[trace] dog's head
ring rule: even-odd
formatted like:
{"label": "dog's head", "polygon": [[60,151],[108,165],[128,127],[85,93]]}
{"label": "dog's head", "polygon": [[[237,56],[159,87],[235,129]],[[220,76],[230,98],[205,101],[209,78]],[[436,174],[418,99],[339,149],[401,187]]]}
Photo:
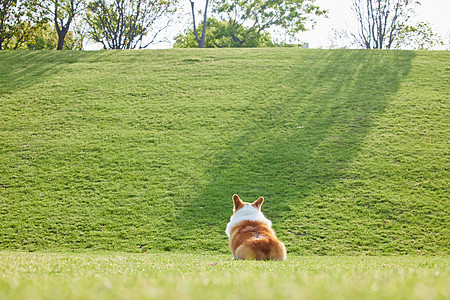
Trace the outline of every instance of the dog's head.
{"label": "dog's head", "polygon": [[243,221],[255,221],[262,222],[271,227],[272,225],[271,221],[266,218],[261,211],[261,206],[264,200],[263,197],[258,198],[255,202],[251,203],[244,202],[240,199],[238,195],[233,195],[234,207],[232,216],[230,217],[230,221],[227,225],[225,233],[230,237],[231,229],[238,224]]}
{"label": "dog's head", "polygon": [[252,203],[243,202],[237,194],[233,195],[233,200],[234,204],[233,213],[235,213],[242,208],[247,205],[250,205],[254,207],[260,211],[261,209],[262,204],[264,200],[264,198],[262,197],[258,198],[257,200]]}

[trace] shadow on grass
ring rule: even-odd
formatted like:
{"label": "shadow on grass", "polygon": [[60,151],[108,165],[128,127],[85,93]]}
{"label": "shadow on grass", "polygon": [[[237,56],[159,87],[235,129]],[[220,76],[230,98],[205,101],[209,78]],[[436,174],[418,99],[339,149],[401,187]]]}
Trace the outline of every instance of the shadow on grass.
{"label": "shadow on grass", "polygon": [[[181,210],[166,236],[167,251],[172,248],[227,251],[227,240],[224,230],[232,211],[232,195],[237,192],[244,201],[252,202],[262,195],[266,200],[262,210],[276,224],[288,218],[298,218],[298,212],[312,205],[319,208],[327,203],[307,203],[302,199],[313,195],[318,199],[330,192],[337,181],[348,176],[347,168],[359,151],[376,118],[383,114],[392,97],[396,94],[403,79],[410,71],[415,52],[383,51],[334,51],[325,52],[315,51],[305,51],[286,74],[269,82],[260,83],[261,99],[254,99],[255,103],[263,101],[266,108],[262,110],[252,128],[232,142],[232,149],[218,153],[214,165],[210,171],[210,182],[195,199]],[[283,87],[283,95],[271,91],[274,85]],[[296,230],[278,225],[283,237],[290,230]],[[201,241],[196,240],[198,236],[204,237]]]}
{"label": "shadow on grass", "polygon": [[[109,51],[78,51],[74,50],[52,51],[48,51],[44,50],[40,51],[14,50],[0,51],[0,95],[11,94],[19,90],[23,90],[45,81],[62,71],[64,67],[84,61],[89,64],[84,65],[91,69],[92,63],[109,61],[113,61],[115,52]],[[86,70],[82,69],[83,65],[80,65],[80,69],[76,71],[81,74]],[[134,54],[132,52],[124,52],[124,55]]]}
{"label": "shadow on grass", "polygon": [[31,87],[45,80],[50,76],[57,74],[59,71],[60,65],[64,65],[68,63],[75,63],[80,59],[86,56],[86,53],[81,51],[33,51],[18,50],[14,51],[0,51],[0,95],[13,93],[18,90],[23,90]]}

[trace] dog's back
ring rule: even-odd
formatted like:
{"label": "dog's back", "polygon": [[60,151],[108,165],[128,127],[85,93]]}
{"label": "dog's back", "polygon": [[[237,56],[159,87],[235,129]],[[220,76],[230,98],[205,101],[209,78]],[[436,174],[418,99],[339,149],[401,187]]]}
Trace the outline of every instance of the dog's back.
{"label": "dog's back", "polygon": [[283,243],[276,238],[272,229],[265,223],[257,221],[243,221],[231,229],[230,236],[230,249],[235,259],[245,259],[268,260],[266,259],[282,260],[286,260],[286,251]]}

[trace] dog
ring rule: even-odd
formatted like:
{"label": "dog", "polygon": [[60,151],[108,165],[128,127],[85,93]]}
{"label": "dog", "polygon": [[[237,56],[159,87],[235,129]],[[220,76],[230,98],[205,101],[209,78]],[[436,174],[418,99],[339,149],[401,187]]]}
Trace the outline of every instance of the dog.
{"label": "dog", "polygon": [[261,206],[264,200],[263,196],[259,198],[254,202],[250,203],[243,202],[236,193],[233,197],[234,208],[232,215],[225,231],[229,239],[229,245],[234,259],[237,260],[241,259],[270,260],[268,259],[283,261],[286,259],[286,251],[285,246],[282,242],[278,240],[272,228],[272,222],[265,217],[261,211]]}

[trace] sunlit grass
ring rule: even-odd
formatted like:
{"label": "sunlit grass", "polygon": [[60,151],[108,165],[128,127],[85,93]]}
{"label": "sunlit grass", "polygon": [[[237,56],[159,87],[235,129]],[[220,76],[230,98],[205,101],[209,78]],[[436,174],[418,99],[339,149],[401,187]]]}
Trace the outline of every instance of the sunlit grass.
{"label": "sunlit grass", "polygon": [[359,256],[349,257],[289,256],[286,262],[262,261],[232,261],[229,255],[164,253],[125,254],[121,253],[87,254],[48,253],[22,253],[0,252],[0,298],[5,299],[446,299],[450,296],[449,279],[449,260],[445,257],[382,257]]}
{"label": "sunlit grass", "polygon": [[213,251],[228,254],[228,244],[224,230],[232,211],[231,195],[238,193],[244,201],[253,201],[262,196],[266,198],[262,210],[273,223],[278,236],[286,245],[289,253],[308,255],[411,254],[448,255],[450,247],[448,149],[449,52],[277,49],[173,49],[169,50],[76,52],[26,51],[0,52],[0,249],[33,251],[48,250],[187,251]]}

